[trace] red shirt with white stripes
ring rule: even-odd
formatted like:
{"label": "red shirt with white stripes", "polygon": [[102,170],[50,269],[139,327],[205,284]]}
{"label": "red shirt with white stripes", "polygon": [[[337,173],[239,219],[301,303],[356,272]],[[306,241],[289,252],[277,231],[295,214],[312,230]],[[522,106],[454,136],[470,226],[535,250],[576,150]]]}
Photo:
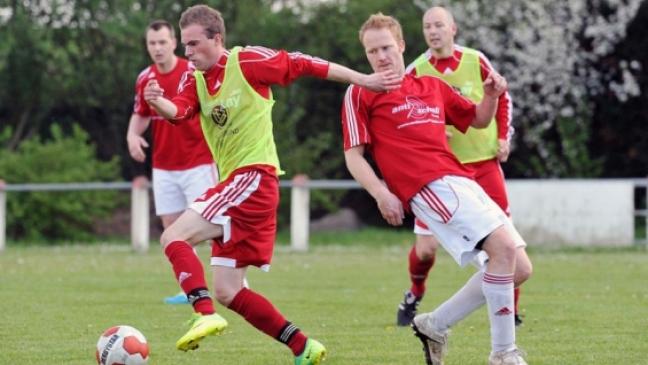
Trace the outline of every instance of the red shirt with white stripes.
{"label": "red shirt with white stripes", "polygon": [[200,165],[213,163],[213,158],[205,141],[203,135],[198,117],[193,118],[187,123],[175,126],[161,117],[144,101],[143,92],[147,82],[151,79],[156,79],[163,90],[165,97],[171,98],[176,95],[181,78],[189,70],[193,71],[189,62],[185,59],[178,57],[176,65],[169,73],[161,73],[154,64],[143,70],[138,76],[135,87],[134,113],[144,117],[151,117],[152,139],[152,167],[167,170],[186,170]]}
{"label": "red shirt with white stripes", "polygon": [[[498,139],[510,140],[515,130],[511,125],[512,115],[512,100],[510,95],[507,91],[498,98],[498,104],[495,116],[498,134]],[[461,46],[455,45],[452,57],[442,58],[435,58],[429,49],[424,53],[431,65],[439,72],[443,74],[453,72],[458,68],[463,52]],[[488,59],[483,53],[479,52],[480,68],[481,77],[482,81],[486,79],[489,73],[494,69]],[[407,68],[406,72],[416,76],[416,69],[412,63]]]}
{"label": "red shirt with white stripes", "polygon": [[386,93],[376,93],[354,85],[347,89],[342,110],[342,120],[344,144],[345,150],[361,145],[366,145],[367,150],[372,154],[385,181],[390,189],[403,203],[404,207],[409,207],[409,200],[430,182],[447,175],[473,177],[472,172],[461,164],[450,150],[445,133],[445,123],[451,124],[464,133],[476,117],[476,106],[468,99],[462,96],[441,79],[429,76],[417,77],[406,75],[400,88]]}
{"label": "red shirt with white stripes", "polygon": [[[329,65],[327,61],[297,52],[290,53],[283,50],[275,50],[263,47],[253,46],[247,46],[239,52],[239,63],[243,74],[249,84],[263,97],[269,98],[271,91],[270,87],[275,84],[285,86],[300,77],[307,76],[313,76],[319,78],[327,78]],[[199,102],[196,90],[195,79],[192,74],[187,74],[180,87],[179,94],[171,100],[177,106],[177,113],[173,121],[183,121],[194,116],[199,110]],[[210,94],[216,93],[223,81],[225,66],[230,52],[226,50],[216,64],[204,73],[205,80]]]}

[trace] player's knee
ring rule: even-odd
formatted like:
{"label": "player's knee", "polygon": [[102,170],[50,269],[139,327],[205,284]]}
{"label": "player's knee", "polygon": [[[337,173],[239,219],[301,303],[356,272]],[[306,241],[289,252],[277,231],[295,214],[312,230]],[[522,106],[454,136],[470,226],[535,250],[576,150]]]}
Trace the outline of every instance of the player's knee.
{"label": "player's knee", "polygon": [[432,236],[428,236],[418,235],[416,240],[415,249],[416,254],[419,260],[423,261],[427,261],[432,260],[435,256],[438,245],[436,239]]}
{"label": "player's knee", "polygon": [[424,247],[422,248],[416,252],[419,259],[420,260],[424,262],[427,261],[434,259],[436,252],[436,247]]}
{"label": "player's knee", "polygon": [[523,283],[528,280],[531,276],[533,272],[533,268],[532,265],[530,261],[527,261],[522,264],[518,262],[516,266],[515,279],[516,285],[519,285]]}
{"label": "player's knee", "polygon": [[219,303],[224,306],[228,306],[232,301],[237,293],[237,292],[229,287],[223,286],[218,286],[214,288],[214,299]]}
{"label": "player's knee", "polygon": [[515,266],[516,256],[516,250],[515,243],[505,231],[499,230],[495,230],[486,240],[482,247],[489,255],[489,261],[500,267],[508,267],[512,270]]}
{"label": "player's knee", "polygon": [[173,243],[173,239],[171,235],[168,231],[169,230],[165,229],[160,237],[160,243],[162,247],[162,248],[166,248],[172,241]]}
{"label": "player's knee", "polygon": [[530,259],[528,256],[524,247],[518,247],[516,251],[516,264],[515,281],[517,286],[524,282],[528,280],[531,276],[533,272],[533,267]]}

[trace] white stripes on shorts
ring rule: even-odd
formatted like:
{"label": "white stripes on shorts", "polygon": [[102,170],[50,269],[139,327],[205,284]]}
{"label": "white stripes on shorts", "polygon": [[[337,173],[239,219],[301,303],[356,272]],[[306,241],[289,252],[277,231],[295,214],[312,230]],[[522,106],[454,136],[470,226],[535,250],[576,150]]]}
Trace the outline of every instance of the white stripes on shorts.
{"label": "white stripes on shorts", "polygon": [[[500,226],[505,226],[516,243],[516,247],[527,246],[506,215],[475,181],[465,177],[455,176],[445,176],[427,184],[410,201],[410,205],[416,217],[427,225],[429,230],[460,266],[464,266],[475,258],[481,251],[474,248],[479,242]],[[479,257],[480,261],[484,262],[484,258]]]}
{"label": "white stripes on shorts", "polygon": [[230,216],[226,216],[227,210],[232,207],[241,205],[246,199],[258,189],[261,178],[261,174],[257,171],[248,171],[237,175],[221,190],[203,200],[200,199],[191,204],[190,208],[200,214],[207,220],[215,224],[223,225],[223,243],[227,243],[231,236]]}

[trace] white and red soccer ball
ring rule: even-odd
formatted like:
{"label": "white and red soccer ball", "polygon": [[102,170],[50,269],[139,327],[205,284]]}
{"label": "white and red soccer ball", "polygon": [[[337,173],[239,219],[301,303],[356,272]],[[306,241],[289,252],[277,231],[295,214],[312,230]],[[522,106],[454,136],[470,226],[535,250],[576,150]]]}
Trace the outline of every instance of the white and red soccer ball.
{"label": "white and red soccer ball", "polygon": [[110,327],[101,335],[97,343],[96,357],[98,365],[144,365],[148,363],[149,357],[149,347],[146,339],[140,331],[130,326],[124,325]]}

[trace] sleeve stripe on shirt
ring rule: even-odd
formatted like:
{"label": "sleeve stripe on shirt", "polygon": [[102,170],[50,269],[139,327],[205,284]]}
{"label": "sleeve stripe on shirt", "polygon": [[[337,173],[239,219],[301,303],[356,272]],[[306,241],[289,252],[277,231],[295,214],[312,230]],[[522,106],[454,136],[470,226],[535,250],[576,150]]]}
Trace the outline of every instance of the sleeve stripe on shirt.
{"label": "sleeve stripe on shirt", "polygon": [[487,69],[490,73],[491,70],[496,71],[492,65],[487,57],[481,51],[477,51],[479,58],[487,67]]}
{"label": "sleeve stripe on shirt", "polygon": [[258,54],[266,58],[271,58],[277,55],[279,53],[278,52],[272,49],[266,47],[258,46],[249,46],[245,47],[246,52],[247,51],[253,52]]}
{"label": "sleeve stripe on shirt", "polygon": [[[264,58],[260,59],[242,60],[241,59],[240,63],[247,62],[255,62],[269,59],[275,57],[280,53],[277,51],[269,48],[258,46],[247,46],[245,49],[246,53],[248,51],[254,53]],[[314,64],[324,65],[325,66],[329,64],[328,61],[299,52],[289,52],[288,55],[291,59],[301,59],[309,61]]]}
{"label": "sleeve stripe on shirt", "polygon": [[146,118],[149,115],[143,115],[137,112],[137,111],[141,109],[144,102],[143,98],[141,97],[141,93],[149,79],[156,77],[152,70],[151,66],[148,66],[138,74],[136,82],[134,99],[133,112]]}
{"label": "sleeve stripe on shirt", "polygon": [[312,63],[315,64],[326,65],[330,64],[326,61],[320,58],[315,57],[296,51],[294,52],[290,52],[289,55],[290,58],[293,59],[299,58],[308,60]]}
{"label": "sleeve stripe on shirt", "polygon": [[189,77],[189,76],[194,72],[190,70],[186,70],[182,75],[178,85],[177,94],[179,94],[184,90],[187,85]]}
{"label": "sleeve stripe on shirt", "polygon": [[512,124],[512,119],[513,113],[512,115],[513,106],[512,99],[508,91],[505,91],[505,97],[507,101],[508,110],[507,115],[507,121],[508,129],[506,139],[510,142],[515,132],[515,129]]}
{"label": "sleeve stripe on shirt", "polygon": [[[508,128],[506,139],[510,142],[515,131],[512,125],[512,110],[513,108],[512,99],[508,90],[503,94],[506,101],[507,109],[506,123]],[[497,72],[487,57],[480,51],[478,51],[479,57],[481,62],[485,64],[490,73],[491,70]]]}
{"label": "sleeve stripe on shirt", "polygon": [[353,100],[352,96],[354,87],[352,84],[347,90],[345,97],[344,103],[345,107],[346,121],[349,137],[349,147],[353,147],[360,144],[358,131],[357,124],[356,116],[354,112]]}
{"label": "sleeve stripe on shirt", "polygon": [[140,72],[137,78],[137,82],[139,82],[145,78],[150,78],[149,73],[152,71],[150,65]]}

